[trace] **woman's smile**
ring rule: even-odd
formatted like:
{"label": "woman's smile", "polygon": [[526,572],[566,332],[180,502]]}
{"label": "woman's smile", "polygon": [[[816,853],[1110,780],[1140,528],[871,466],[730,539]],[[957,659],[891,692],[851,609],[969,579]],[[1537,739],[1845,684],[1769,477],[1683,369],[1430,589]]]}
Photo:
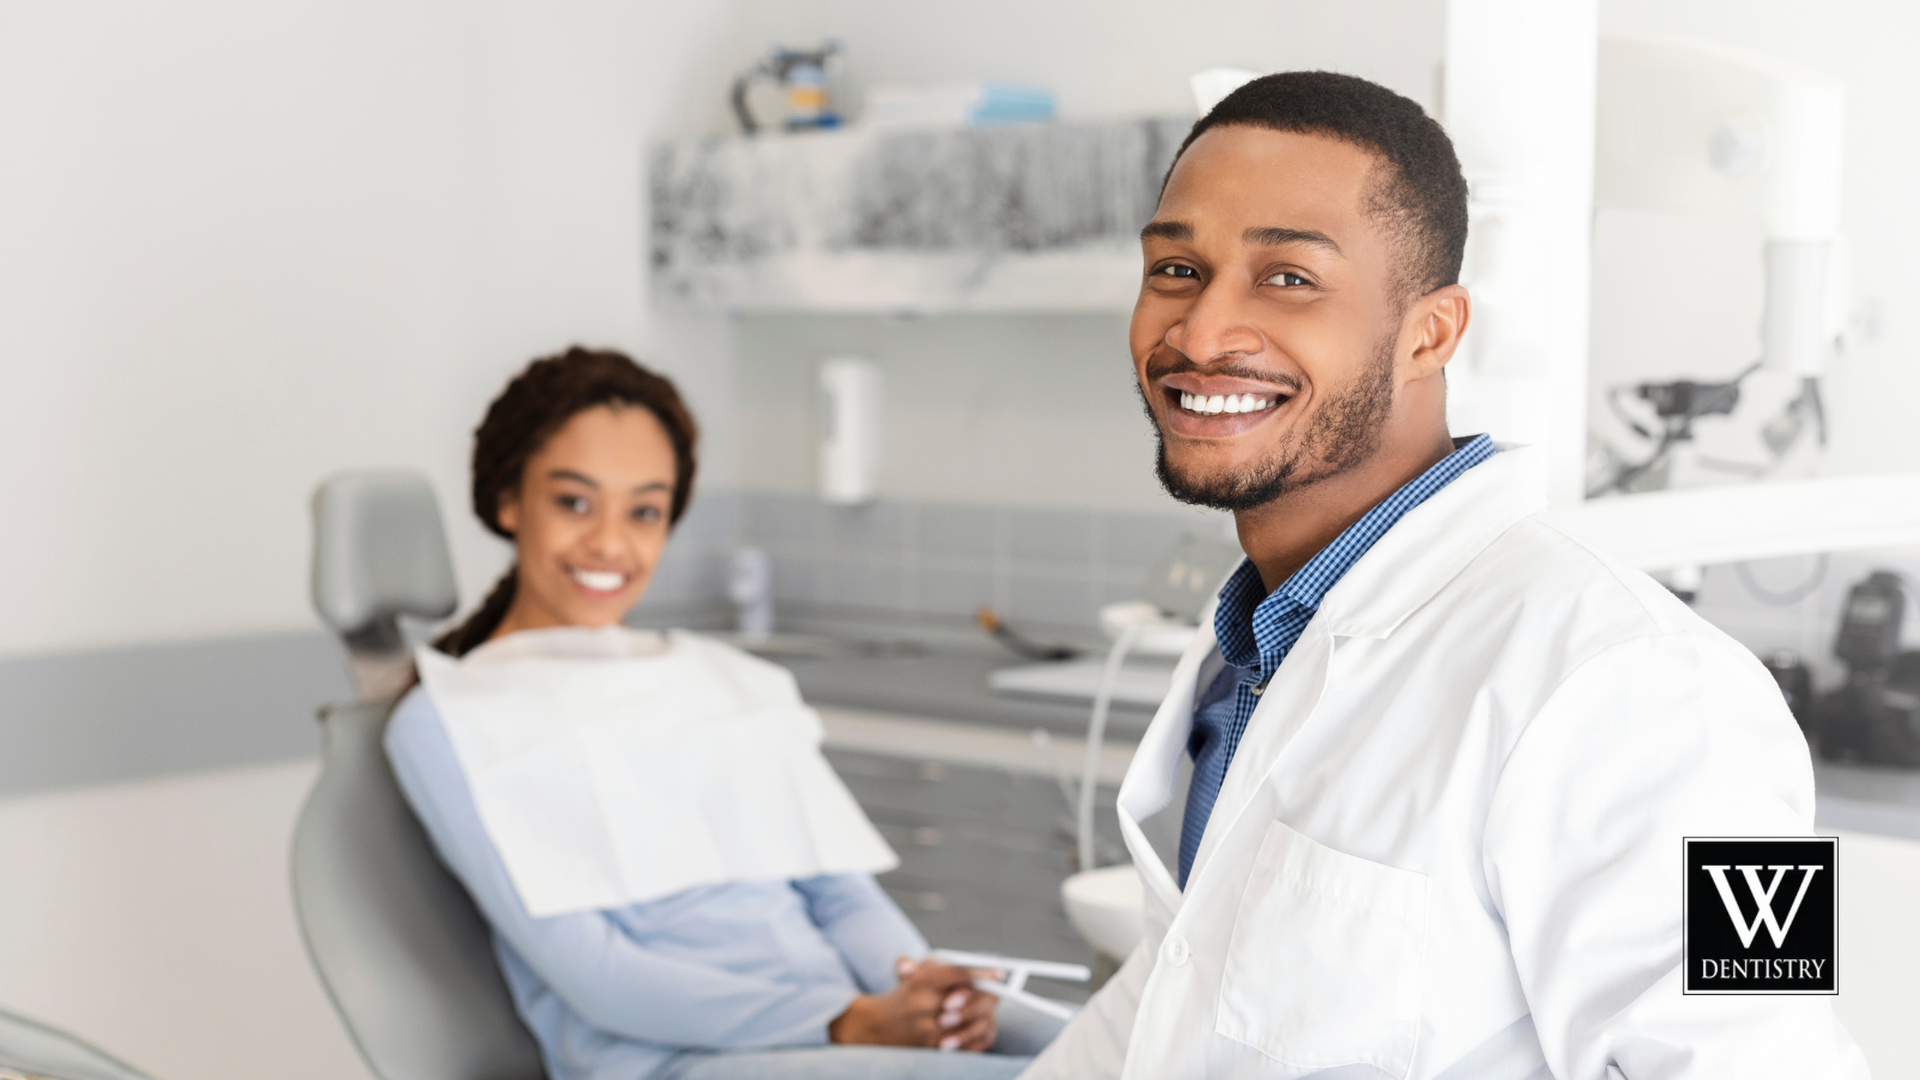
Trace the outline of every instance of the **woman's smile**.
{"label": "woman's smile", "polygon": [[633,576],[630,572],[618,570],[589,569],[575,565],[563,564],[564,570],[573,581],[589,594],[601,597],[617,594],[626,588]]}

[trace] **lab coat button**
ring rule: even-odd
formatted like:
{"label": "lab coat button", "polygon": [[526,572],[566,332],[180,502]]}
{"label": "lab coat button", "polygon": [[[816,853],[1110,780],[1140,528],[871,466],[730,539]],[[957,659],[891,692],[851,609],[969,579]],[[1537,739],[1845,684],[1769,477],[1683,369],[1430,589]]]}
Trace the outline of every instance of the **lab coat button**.
{"label": "lab coat button", "polygon": [[1190,949],[1188,941],[1182,935],[1172,934],[1166,939],[1163,950],[1163,956],[1167,963],[1174,967],[1181,967],[1186,964],[1190,956]]}

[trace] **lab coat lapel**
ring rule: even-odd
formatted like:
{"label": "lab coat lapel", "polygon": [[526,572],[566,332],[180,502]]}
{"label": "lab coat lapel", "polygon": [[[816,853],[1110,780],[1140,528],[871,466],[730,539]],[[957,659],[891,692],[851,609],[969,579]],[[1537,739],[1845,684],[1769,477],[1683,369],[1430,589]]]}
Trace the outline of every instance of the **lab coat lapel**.
{"label": "lab coat lapel", "polygon": [[1466,472],[1401,518],[1327,593],[1320,608],[1274,676],[1248,724],[1224,779],[1190,873],[1190,882],[1197,880],[1222,838],[1243,813],[1297,734],[1311,721],[1323,697],[1339,638],[1384,637],[1457,575],[1503,532],[1546,505],[1545,459],[1536,448],[1509,447]]}
{"label": "lab coat lapel", "polygon": [[1305,630],[1276,673],[1252,714],[1226,773],[1189,873],[1189,885],[1198,880],[1226,831],[1237,820],[1295,735],[1310,721],[1323,695],[1335,644],[1317,618]]}
{"label": "lab coat lapel", "polygon": [[1202,613],[1199,631],[1173,673],[1171,687],[1135,752],[1117,798],[1117,809],[1122,833],[1144,885],[1169,913],[1178,910],[1181,895],[1177,880],[1148,842],[1139,823],[1168,806],[1191,729],[1197,674],[1204,660],[1217,647],[1213,626],[1213,604]]}

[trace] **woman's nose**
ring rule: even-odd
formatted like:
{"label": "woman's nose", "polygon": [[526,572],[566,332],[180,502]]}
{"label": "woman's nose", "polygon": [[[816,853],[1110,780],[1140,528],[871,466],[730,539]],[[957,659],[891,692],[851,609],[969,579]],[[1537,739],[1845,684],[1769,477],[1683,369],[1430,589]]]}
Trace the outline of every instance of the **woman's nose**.
{"label": "woman's nose", "polygon": [[587,538],[589,549],[596,557],[614,558],[625,554],[626,538],[619,514],[608,513],[598,517]]}

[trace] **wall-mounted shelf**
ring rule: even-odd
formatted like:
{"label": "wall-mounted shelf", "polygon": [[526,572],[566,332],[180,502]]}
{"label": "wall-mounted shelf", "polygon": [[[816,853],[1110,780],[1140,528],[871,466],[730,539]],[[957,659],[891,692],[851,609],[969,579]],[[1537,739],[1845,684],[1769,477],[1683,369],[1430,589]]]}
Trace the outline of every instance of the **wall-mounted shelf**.
{"label": "wall-mounted shelf", "polygon": [[869,312],[1016,311],[1125,311],[1139,288],[1138,229],[1151,217],[1162,177],[1191,120],[1152,118],[989,128],[896,129],[714,139],[663,146],[654,153],[650,175],[653,283],[657,295],[700,305],[740,310]]}

